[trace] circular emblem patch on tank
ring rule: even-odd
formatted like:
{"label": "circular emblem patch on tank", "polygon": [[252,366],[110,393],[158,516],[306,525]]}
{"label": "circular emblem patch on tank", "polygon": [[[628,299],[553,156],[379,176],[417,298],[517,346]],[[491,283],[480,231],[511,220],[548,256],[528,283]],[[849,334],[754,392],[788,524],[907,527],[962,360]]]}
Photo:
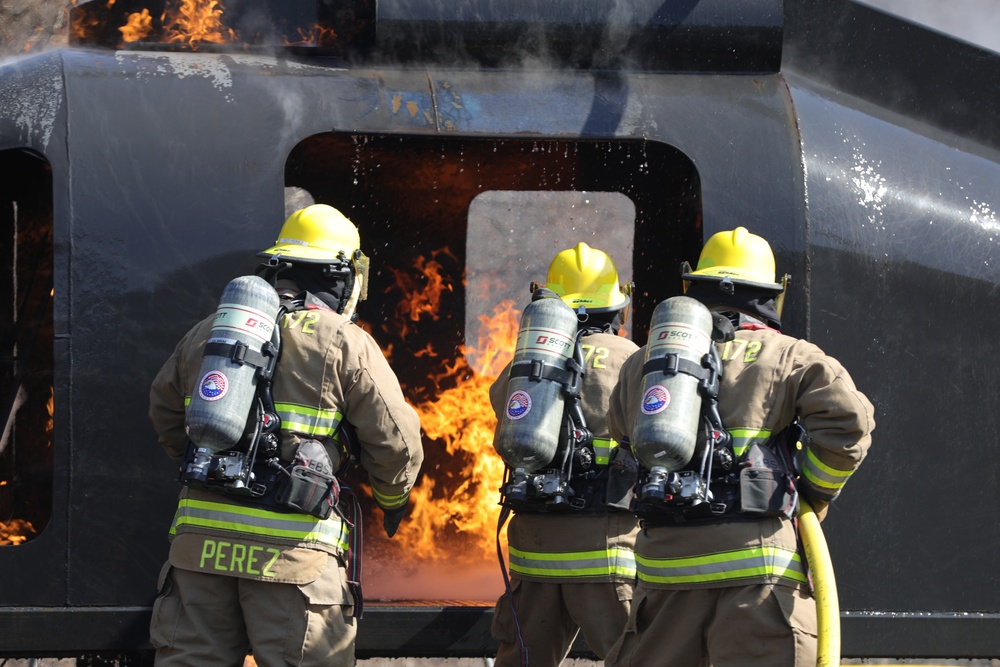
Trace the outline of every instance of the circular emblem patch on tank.
{"label": "circular emblem patch on tank", "polygon": [[641,408],[642,413],[648,415],[652,415],[660,413],[668,407],[671,399],[669,391],[661,385],[653,385],[647,389],[643,397]]}
{"label": "circular emblem patch on tank", "polygon": [[200,384],[199,390],[199,394],[202,399],[206,401],[215,401],[221,399],[227,394],[230,385],[227,377],[222,372],[213,370],[208,372],[203,378]]}
{"label": "circular emblem patch on tank", "polygon": [[518,420],[524,417],[530,412],[532,404],[530,395],[526,391],[518,390],[509,397],[506,410],[507,417],[512,420]]}

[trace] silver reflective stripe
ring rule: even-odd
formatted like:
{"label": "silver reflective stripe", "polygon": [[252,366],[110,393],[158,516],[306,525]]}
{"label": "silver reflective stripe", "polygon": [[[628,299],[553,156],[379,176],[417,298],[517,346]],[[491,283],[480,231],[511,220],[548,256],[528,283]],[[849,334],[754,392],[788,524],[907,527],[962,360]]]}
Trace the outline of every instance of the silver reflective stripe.
{"label": "silver reflective stripe", "polygon": [[737,460],[755,443],[764,444],[771,436],[771,431],[768,429],[748,429],[735,428],[731,429],[727,429],[732,438],[732,447]]}
{"label": "silver reflective stripe", "polygon": [[348,550],[349,528],[336,514],[325,520],[304,514],[277,512],[229,503],[181,498],[169,534],[174,535],[180,527],[187,526],[229,531],[248,535],[279,538],[299,543],[314,543],[323,544],[342,550]]}
{"label": "silver reflective stripe", "polygon": [[549,553],[523,551],[509,546],[510,570],[514,573],[542,577],[569,577],[614,576],[634,577],[636,572],[635,554],[632,550],[620,547],[594,551]]}
{"label": "silver reflective stripe", "polygon": [[853,470],[838,470],[827,465],[818,459],[812,450],[807,450],[803,474],[810,483],[819,488],[828,490],[835,496],[842,488],[853,473]]}
{"label": "silver reflective stripe", "polygon": [[803,564],[797,552],[779,547],[764,546],[693,557],[666,559],[645,558],[637,555],[638,576],[641,581],[663,584],[677,584],[706,583],[764,577],[778,577],[802,583],[807,581]]}
{"label": "silver reflective stripe", "polygon": [[326,410],[298,404],[288,403],[275,403],[275,408],[282,422],[282,429],[289,431],[317,436],[330,436],[334,434],[343,418],[342,413],[337,410]]}

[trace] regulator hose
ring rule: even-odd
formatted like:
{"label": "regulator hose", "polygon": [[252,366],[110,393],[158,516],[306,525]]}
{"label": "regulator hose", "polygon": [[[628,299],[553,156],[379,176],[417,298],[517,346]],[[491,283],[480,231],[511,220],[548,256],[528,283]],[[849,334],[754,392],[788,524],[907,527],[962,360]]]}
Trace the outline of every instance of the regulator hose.
{"label": "regulator hose", "polygon": [[840,652],[841,640],[839,602],[834,571],[827,544],[819,520],[811,506],[804,498],[800,497],[800,507],[798,515],[799,532],[805,552],[813,585],[817,611],[818,630],[817,667],[840,667]]}

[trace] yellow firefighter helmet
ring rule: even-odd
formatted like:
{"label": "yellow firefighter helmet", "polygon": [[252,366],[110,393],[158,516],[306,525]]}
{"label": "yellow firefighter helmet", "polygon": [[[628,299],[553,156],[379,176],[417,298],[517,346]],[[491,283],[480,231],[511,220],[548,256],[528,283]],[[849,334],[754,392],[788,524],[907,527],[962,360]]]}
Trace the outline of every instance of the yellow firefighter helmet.
{"label": "yellow firefighter helmet", "polygon": [[720,282],[727,278],[737,285],[743,285],[780,293],[784,290],[784,286],[776,281],[776,271],[774,255],[768,242],[763,238],[750,232],[743,226],[735,229],[716,233],[704,244],[695,271],[685,271],[682,276],[684,281],[696,280]]}
{"label": "yellow firefighter helmet", "polygon": [[553,258],[548,271],[546,287],[557,295],[576,312],[583,307],[587,312],[598,313],[622,310],[629,306],[631,287],[631,283],[626,284],[624,289],[620,286],[618,273],[613,261],[607,253],[590,247],[585,242],[580,242],[575,247],[561,251]]}
{"label": "yellow firefighter helmet", "polygon": [[285,260],[312,263],[329,263],[342,259],[351,260],[356,251],[360,250],[360,239],[357,227],[337,209],[325,204],[314,204],[293,212],[285,221],[279,233],[279,237],[273,246],[259,253],[260,257],[280,257]]}

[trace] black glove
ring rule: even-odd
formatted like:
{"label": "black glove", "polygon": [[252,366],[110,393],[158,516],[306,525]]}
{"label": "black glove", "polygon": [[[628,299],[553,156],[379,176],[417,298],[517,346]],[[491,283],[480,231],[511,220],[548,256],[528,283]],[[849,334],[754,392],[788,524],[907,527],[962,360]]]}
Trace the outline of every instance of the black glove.
{"label": "black glove", "polygon": [[389,538],[392,538],[397,531],[398,527],[404,516],[407,505],[405,504],[402,506],[392,510],[387,510],[383,509],[384,514],[383,523],[384,530]]}

